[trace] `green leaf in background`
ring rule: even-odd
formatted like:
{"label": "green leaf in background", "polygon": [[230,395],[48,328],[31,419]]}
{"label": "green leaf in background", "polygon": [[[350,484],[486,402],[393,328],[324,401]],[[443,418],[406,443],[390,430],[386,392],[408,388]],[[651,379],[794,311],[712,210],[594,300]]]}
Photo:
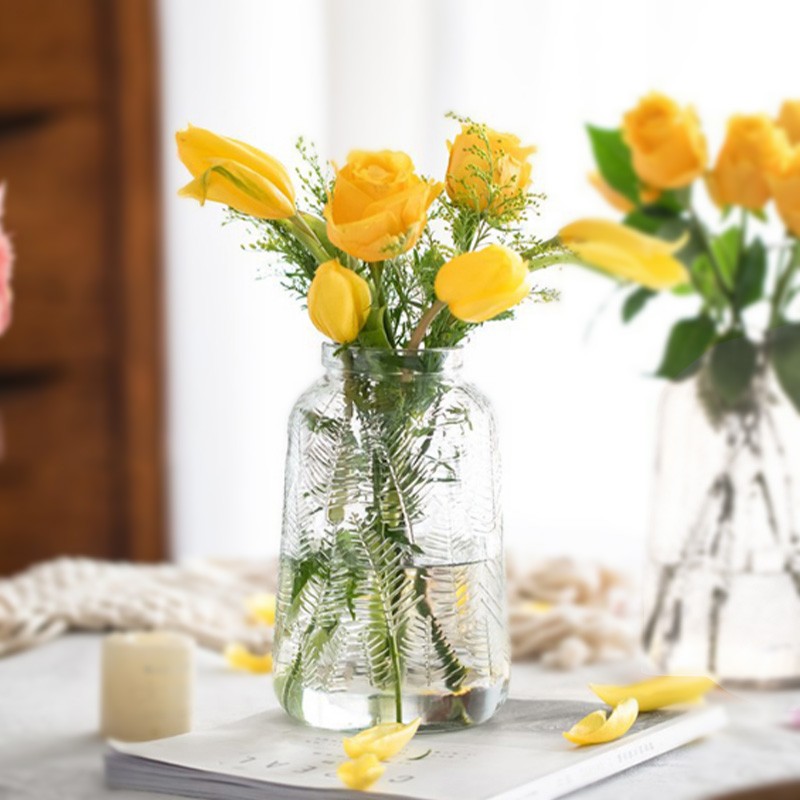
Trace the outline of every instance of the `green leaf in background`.
{"label": "green leaf in background", "polygon": [[603,178],[609,185],[636,205],[639,205],[639,182],[633,168],[630,150],[623,140],[621,131],[617,129],[604,129],[589,125],[587,129],[595,159],[600,173]]}
{"label": "green leaf in background", "polygon": [[730,288],[734,285],[739,257],[741,238],[741,228],[733,226],[711,240],[711,248],[724,279]]}
{"label": "green leaf in background", "polygon": [[783,326],[774,330],[771,335],[770,355],[779,383],[800,414],[800,322]]}
{"label": "green leaf in background", "polygon": [[358,343],[364,347],[368,347],[391,348],[392,346],[389,341],[386,331],[385,317],[386,309],[384,306],[372,309],[358,337]]}
{"label": "green leaf in background", "polygon": [[735,335],[719,342],[711,352],[709,367],[712,384],[723,404],[729,407],[735,407],[746,394],[750,386],[757,367],[758,350],[755,344],[742,335]]}
{"label": "green leaf in background", "polygon": [[689,376],[715,338],[715,326],[713,320],[708,316],[704,314],[697,317],[679,321],[673,328],[670,335],[662,362],[657,372],[658,376],[674,380]]}
{"label": "green leaf in background", "polygon": [[691,265],[690,269],[694,278],[694,284],[708,305],[715,308],[720,308],[724,307],[726,300],[724,295],[721,291],[715,276],[715,272],[709,257],[706,253],[701,253],[695,257]]}
{"label": "green leaf in background", "polygon": [[661,216],[648,213],[641,209],[637,209],[627,214],[623,220],[623,224],[634,229],[649,235],[656,235],[664,221]]}
{"label": "green leaf in background", "polygon": [[762,240],[756,237],[743,253],[739,263],[734,290],[734,298],[737,308],[743,309],[757,302],[763,297],[764,287],[767,271],[767,260],[766,249]]}
{"label": "green leaf in background", "polygon": [[622,309],[622,320],[627,323],[634,319],[643,309],[650,299],[656,296],[658,293],[645,287],[641,287],[634,290],[625,300]]}

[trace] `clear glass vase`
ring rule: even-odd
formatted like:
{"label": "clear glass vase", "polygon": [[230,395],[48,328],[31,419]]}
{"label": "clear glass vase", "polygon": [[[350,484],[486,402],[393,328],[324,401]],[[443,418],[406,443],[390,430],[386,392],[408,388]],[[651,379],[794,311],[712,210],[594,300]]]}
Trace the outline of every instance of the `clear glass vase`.
{"label": "clear glass vase", "polygon": [[709,672],[729,686],[769,687],[800,683],[800,416],[779,385],[771,369],[761,365],[749,392],[734,409],[722,407],[710,384],[706,367],[690,379],[669,385],[662,398],[660,438],[650,548],[650,565],[643,634],[644,647],[664,672]]}
{"label": "clear glass vase", "polygon": [[497,445],[493,417],[486,398],[460,378],[460,350],[396,351],[323,347],[324,376],[299,398],[290,418],[274,659],[274,682],[279,701],[290,715],[314,726],[344,730],[421,717],[423,728],[450,728],[480,723],[490,718],[506,698],[510,662],[506,609]]}

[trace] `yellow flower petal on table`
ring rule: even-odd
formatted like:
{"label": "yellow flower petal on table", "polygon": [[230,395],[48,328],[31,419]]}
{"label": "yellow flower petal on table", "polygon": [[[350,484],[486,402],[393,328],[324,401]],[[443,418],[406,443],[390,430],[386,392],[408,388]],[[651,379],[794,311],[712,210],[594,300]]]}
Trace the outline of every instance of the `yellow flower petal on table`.
{"label": "yellow flower petal on table", "polygon": [[419,728],[421,718],[417,718],[410,723],[383,723],[363,731],[352,737],[345,739],[343,743],[344,749],[349,757],[355,759],[370,753],[382,761],[397,755],[411,740]]}
{"label": "yellow flower petal on table", "polygon": [[368,789],[383,775],[385,768],[374,754],[367,753],[355,759],[344,762],[337,768],[337,776],[348,788],[359,791],[364,791]]}
{"label": "yellow flower petal on table", "polygon": [[268,653],[260,655],[251,652],[243,645],[239,643],[232,643],[227,646],[224,652],[224,655],[229,665],[236,669],[257,673],[268,673],[272,671],[273,667],[273,662],[272,655]]}
{"label": "yellow flower petal on table", "polygon": [[606,719],[605,714],[602,710],[595,711],[580,721],[567,732],[562,734],[565,738],[577,745],[589,745],[605,743],[618,739],[627,733],[637,719],[639,710],[637,701],[632,697],[620,703]]}
{"label": "yellow flower petal on table", "polygon": [[603,701],[613,707],[630,698],[634,698],[638,701],[639,710],[643,712],[650,711],[672,705],[695,701],[718,685],[706,676],[662,676],[624,686],[590,684],[589,688]]}
{"label": "yellow flower petal on table", "polygon": [[276,595],[269,593],[258,593],[249,597],[245,603],[249,616],[256,622],[272,626],[275,624],[276,609]]}

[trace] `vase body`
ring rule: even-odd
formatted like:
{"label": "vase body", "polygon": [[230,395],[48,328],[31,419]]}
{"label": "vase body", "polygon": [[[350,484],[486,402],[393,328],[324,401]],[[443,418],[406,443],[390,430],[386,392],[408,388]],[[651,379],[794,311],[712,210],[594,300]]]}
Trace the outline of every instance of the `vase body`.
{"label": "vase body", "polygon": [[491,717],[505,699],[510,672],[496,433],[491,411],[484,397],[460,378],[460,350],[407,352],[352,348],[339,352],[329,345],[323,350],[324,376],[299,398],[290,419],[274,657],[275,690],[288,714],[313,726],[344,730],[421,717],[423,728],[448,728],[480,723]]}
{"label": "vase body", "polygon": [[734,410],[723,410],[709,391],[704,371],[682,382],[669,385],[662,399],[660,440],[650,546],[650,564],[643,634],[644,647],[664,672],[710,673],[729,686],[769,687],[800,682],[800,417],[766,366],[757,375],[745,401]]}

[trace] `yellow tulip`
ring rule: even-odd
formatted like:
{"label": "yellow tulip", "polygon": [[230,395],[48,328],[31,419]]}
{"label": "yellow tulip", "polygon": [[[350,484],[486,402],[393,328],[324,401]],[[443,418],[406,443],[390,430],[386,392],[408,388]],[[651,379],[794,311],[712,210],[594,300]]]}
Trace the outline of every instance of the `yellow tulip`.
{"label": "yellow tulip", "polygon": [[691,107],[681,107],[671,99],[659,93],[652,93],[642,99],[637,107],[625,114],[622,128],[624,140],[631,150],[634,170],[644,183],[657,189],[673,189],[685,187],[702,174],[707,164],[707,146],[696,115]]}
{"label": "yellow tulip", "polygon": [[354,760],[342,763],[337,769],[337,776],[348,788],[358,791],[364,791],[368,789],[383,775],[385,768],[374,754],[368,753]]}
{"label": "yellow tulip", "polygon": [[329,240],[337,247],[352,256],[370,262],[390,259],[412,248],[418,241],[427,223],[427,209],[442,190],[441,184],[427,182],[415,174],[412,159],[403,152],[385,151],[372,152],[354,151],[348,155],[347,164],[337,172],[332,194],[324,210]]}
{"label": "yellow tulip", "polygon": [[669,289],[686,282],[688,275],[683,265],[672,255],[685,245],[686,237],[672,243],[641,233],[629,227],[606,220],[584,219],[573,222],[561,229],[558,239],[584,264],[598,268],[617,277],[637,283],[654,290]]}
{"label": "yellow tulip", "polygon": [[447,304],[452,314],[462,321],[476,323],[486,321],[511,308],[527,296],[530,290],[527,267],[520,255],[501,245],[492,244],[478,251],[465,253],[455,257],[440,267],[435,280],[435,292],[438,299]]}
{"label": "yellow tulip", "polygon": [[351,759],[356,759],[365,754],[370,753],[376,756],[379,760],[384,761],[398,754],[411,740],[416,733],[421,722],[421,718],[417,718],[408,724],[398,723],[383,723],[362,731],[353,737],[344,739],[343,745],[346,753]]}
{"label": "yellow tulip", "polygon": [[[530,182],[531,166],[529,159],[536,149],[532,146],[523,146],[519,138],[512,134],[499,132],[478,125],[468,124],[462,126],[462,131],[452,143],[448,142],[449,158],[446,179],[447,192],[453,202],[482,212],[488,210],[495,214],[501,214],[509,208],[509,201],[526,190]],[[497,188],[491,199],[488,179]]]}
{"label": "yellow tulip", "polygon": [[726,137],[714,168],[708,177],[708,187],[714,201],[718,206],[737,205],[754,211],[762,209],[770,197],[769,175],[780,170],[788,152],[789,145],[786,133],[775,125],[766,115],[734,116],[729,120]]}
{"label": "yellow tulip", "polygon": [[274,594],[266,593],[259,593],[249,597],[246,601],[246,608],[251,619],[256,622],[270,626],[274,626],[276,613],[276,598]]}
{"label": "yellow tulip", "polygon": [[336,260],[331,260],[322,264],[317,268],[307,296],[308,311],[312,322],[319,331],[337,343],[349,343],[356,339],[369,314],[371,301],[369,284],[355,272],[343,266]]}
{"label": "yellow tulip", "polygon": [[791,145],[796,145],[800,144],[800,100],[787,100],[782,104],[777,121],[778,126],[784,130]]}
{"label": "yellow tulip", "polygon": [[268,673],[272,671],[273,665],[272,655],[268,653],[264,654],[256,654],[251,652],[243,645],[239,643],[232,643],[227,646],[224,652],[226,660],[230,666],[236,669],[257,673]]}
{"label": "yellow tulip", "polygon": [[588,715],[567,732],[563,733],[564,737],[575,744],[583,746],[605,743],[618,739],[628,732],[637,719],[639,710],[636,699],[630,698],[618,704],[607,719],[604,711],[598,710]]}
{"label": "yellow tulip", "polygon": [[769,185],[779,214],[785,225],[795,236],[800,238],[800,145],[796,145],[788,155],[786,159],[779,169],[768,176]]}
{"label": "yellow tulip", "polygon": [[253,147],[237,140],[217,135],[208,130],[191,126],[176,134],[179,157],[194,178],[178,194],[196,199],[202,204],[207,200],[223,203],[245,214],[263,219],[279,219],[291,217],[296,213],[294,188],[286,169],[276,159]]}
{"label": "yellow tulip", "polygon": [[635,698],[641,712],[650,711],[677,704],[693,702],[718,686],[710,678],[702,676],[662,676],[625,686],[590,684],[590,689],[604,702],[613,707],[617,706],[628,698]]}

